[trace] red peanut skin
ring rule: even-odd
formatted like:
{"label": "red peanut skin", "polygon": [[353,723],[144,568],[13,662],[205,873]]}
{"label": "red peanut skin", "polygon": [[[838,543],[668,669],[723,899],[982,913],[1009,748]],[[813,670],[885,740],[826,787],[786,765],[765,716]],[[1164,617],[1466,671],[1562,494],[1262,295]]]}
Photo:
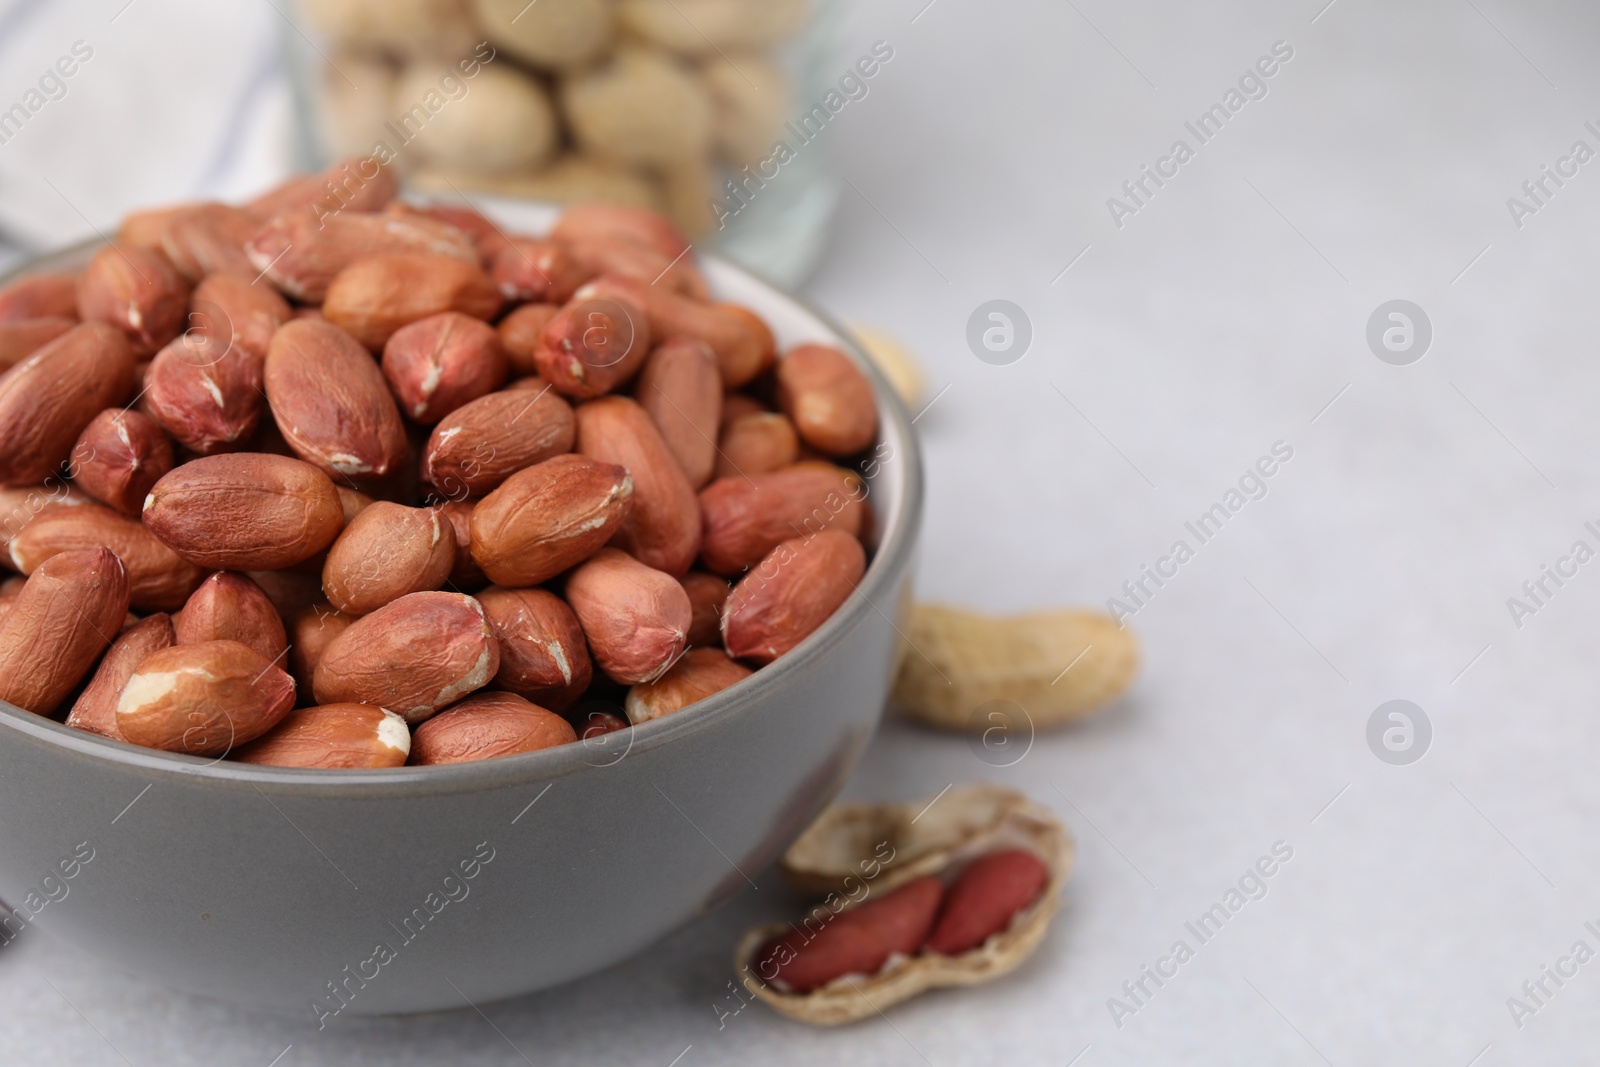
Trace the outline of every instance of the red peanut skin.
{"label": "red peanut skin", "polygon": [[408,441],[400,413],[382,372],[365,349],[345,331],[327,322],[298,320],[282,326],[273,338],[265,365],[264,384],[270,410],[280,430],[297,455],[330,474],[343,477],[382,478],[404,461]]}
{"label": "red peanut skin", "polygon": [[289,666],[302,699],[308,701],[312,699],[314,671],[317,663],[330,644],[356,621],[356,617],[342,614],[325,601],[307,605],[287,616],[291,620],[289,629],[292,640],[290,645]]}
{"label": "red peanut skin", "polygon": [[755,969],[761,979],[800,993],[808,993],[846,974],[875,975],[894,953],[913,955],[923,943],[938,911],[944,890],[937,878],[925,875],[876,900],[871,900],[822,920],[820,931],[815,920],[808,920],[764,946],[756,956]]}
{"label": "red peanut skin", "polygon": [[688,255],[675,260],[652,247],[634,239],[605,235],[596,235],[570,241],[567,246],[573,258],[589,270],[591,276],[612,275],[662,286],[696,300],[709,301],[709,289],[700,271]]}
{"label": "red peanut skin", "polygon": [[421,476],[445,499],[456,500],[488,494],[518,472],[571,451],[576,438],[576,425],[572,406],[539,378],[525,378],[511,387],[474,400],[451,412],[434,428],[423,450]]}
{"label": "red peanut skin", "polygon": [[580,717],[576,727],[579,739],[585,741],[627,728],[632,724],[628,720],[609,712],[598,710],[590,710],[586,712],[579,708]]}
{"label": "red peanut skin", "polygon": [[584,561],[601,549],[622,526],[634,506],[632,479],[621,466],[597,463],[581,455],[561,455],[515,474],[475,506],[471,520],[470,545],[474,560],[491,580],[503,586],[518,588],[541,584]]}
{"label": "red peanut skin", "polygon": [[264,405],[262,363],[242,347],[235,346],[223,335],[196,334],[180,335],[158,353],[145,373],[143,400],[151,415],[180,444],[201,456],[246,449],[257,427]]}
{"label": "red peanut skin", "polygon": [[189,304],[190,287],[163,253],[139,247],[113,244],[100,249],[77,279],[77,314],[85,322],[107,322],[125,334],[135,355],[148,358],[183,331]]}
{"label": "red peanut skin", "polygon": [[473,593],[489,584],[488,579],[471,554],[471,520],[475,505],[473,501],[451,500],[439,506],[440,513],[449,523],[455,538],[457,548],[454,565],[447,581],[447,588],[466,593]]}
{"label": "red peanut skin", "polygon": [[283,213],[303,211],[317,219],[343,211],[362,213],[380,211],[394,199],[398,190],[398,182],[393,172],[371,156],[353,156],[335,162],[322,172],[295,176],[270,189],[243,205],[243,210],[263,223]]}
{"label": "red peanut skin", "polygon": [[154,653],[170,647],[176,642],[171,617],[163,612],[151,615],[123,631],[103,657],[91,681],[74,704],[65,721],[65,725],[119,741],[125,740],[116,724],[116,709],[122,690],[140,663]]}
{"label": "red peanut skin", "polygon": [[570,575],[565,595],[583,627],[596,662],[615,680],[627,684],[650,683],[665,673],[685,649],[692,611],[687,594],[673,577],[645,565],[617,549],[604,548]]}
{"label": "red peanut skin", "polygon": [[530,302],[564,304],[581,285],[599,273],[581,264],[562,246],[553,242],[527,237],[513,237],[497,251],[490,264],[490,276],[507,301],[522,303]]}
{"label": "red peanut skin", "polygon": [[385,213],[404,217],[420,215],[448,223],[465,233],[473,240],[485,264],[491,263],[496,253],[511,241],[496,224],[480,213],[472,209],[444,204],[415,205],[400,201],[393,201],[384,208]]}
{"label": "red peanut skin", "polygon": [[588,689],[594,675],[585,636],[575,613],[559,596],[542,589],[511,589],[491,588],[477,594],[501,647],[501,660],[495,683],[501,688],[558,713],[567,709]]}
{"label": "red peanut skin", "polygon": [[[94,503],[93,499],[65,482],[51,485],[38,485],[30,487],[0,488],[0,544],[8,544],[23,533],[30,524],[55,505],[78,506]],[[10,557],[9,551],[0,550],[0,593],[19,591],[23,580],[13,577],[4,577],[8,572],[20,574],[20,569]],[[8,589],[5,582],[14,582],[17,589]]]}
{"label": "red peanut skin", "polygon": [[547,325],[562,310],[558,304],[525,304],[503,318],[496,329],[514,376],[525,376],[537,374],[536,356],[540,340]]}
{"label": "red peanut skin", "polygon": [[[286,671],[266,661],[242,642],[219,640],[189,645],[177,644],[149,656],[138,665],[118,701],[117,726],[124,738],[133,744],[196,756],[219,756],[270,731],[295,706],[295,684]],[[175,684],[159,695],[140,694],[135,687],[138,679],[164,674],[175,675]]]}
{"label": "red peanut skin", "polygon": [[171,621],[176,643],[195,644],[219,640],[232,640],[246,645],[268,662],[281,666],[288,647],[287,634],[282,617],[263,589],[247,576],[231,572],[218,572],[205,580]]}
{"label": "red peanut skin", "polygon": [[405,325],[444,311],[458,311],[486,321],[494,319],[504,302],[491,280],[477,265],[452,256],[427,253],[390,253],[360,258],[340,272],[330,285],[322,309],[325,320],[343,328],[372,351],[380,351],[392,335]]}
{"label": "red peanut skin", "polygon": [[8,321],[0,321],[0,372],[9,369],[45,345],[68,331],[78,324],[77,319],[58,316]]}
{"label": "red peanut skin", "polygon": [[[196,459],[175,468],[154,485],[143,509],[144,525],[179,554],[197,566],[225,570],[276,570],[306,561],[331,545],[343,527],[343,505],[333,484],[319,468],[296,459],[265,454],[239,453]],[[220,544],[221,536],[246,531],[250,538],[236,537],[237,543]]]}
{"label": "red peanut skin", "polygon": [[374,704],[398,713],[414,726],[491,681],[499,668],[500,650],[482,606],[466,595],[441,592],[420,592],[405,596],[352,623],[325,648],[313,671],[313,691],[319,704],[352,703]]}
{"label": "red peanut skin", "polygon": [[326,597],[345,614],[363,616],[409,593],[437,590],[444,585],[454,567],[457,548],[454,528],[437,509],[413,508],[387,501],[376,501],[350,521],[330,549],[323,568],[323,586]]}
{"label": "red peanut skin", "polygon": [[561,394],[575,399],[589,399],[607,394],[630,380],[640,369],[650,353],[653,336],[651,321],[634,294],[606,292],[590,298],[574,298],[547,322],[534,356],[537,371]]}
{"label": "red peanut skin", "polygon": [[432,425],[454,410],[501,387],[507,376],[507,360],[495,329],[480,320],[452,311],[422,319],[399,329],[384,346],[382,364],[384,375],[406,415],[424,425]]}
{"label": "red peanut skin", "polygon": [[481,262],[476,245],[467,235],[447,223],[421,215],[396,216],[344,211],[318,219],[309,214],[284,214],[256,230],[244,244],[248,265],[265,274],[268,280],[299,301],[310,304],[323,303],[339,273],[357,261],[370,256],[398,253],[419,253],[457,258],[476,267]]}
{"label": "red peanut skin", "polygon": [[97,658],[113,642],[126,616],[130,600],[128,575],[120,560],[107,548],[60,553],[37,567],[0,622],[0,699],[40,715],[50,716],[93,667]]}
{"label": "red peanut skin", "polygon": [[692,621],[688,636],[690,646],[705,647],[719,646],[721,639],[720,626],[723,607],[731,591],[729,583],[721,577],[696,571],[680,577],[680,583],[689,597],[692,609]]}
{"label": "red peanut skin", "polygon": [[160,251],[167,222],[192,203],[186,202],[134,211],[122,217],[114,238],[118,243]]}
{"label": "red peanut skin", "polygon": [[633,477],[633,510],[611,542],[646,565],[677,577],[686,574],[700,550],[702,516],[692,484],[650,415],[640,404],[626,397],[605,397],[579,406],[576,411],[577,429],[577,452],[596,461],[621,466]]}
{"label": "red peanut skin", "polygon": [[1050,879],[1048,869],[1033,853],[1020,849],[1008,849],[987,854],[971,862],[949,887],[938,919],[925,945],[928,951],[948,955],[958,955],[982,945],[989,937],[1006,929],[1014,915],[1036,901]]}
{"label": "red peanut skin", "polygon": [[824,623],[853,593],[865,571],[865,552],[852,535],[830,530],[805,539],[798,538],[781,544],[737,585],[725,604],[722,625],[723,641],[729,655],[765,665],[787,653]]}
{"label": "red peanut skin", "polygon": [[780,407],[788,415],[804,443],[831,457],[847,457],[869,447],[877,437],[878,421],[876,404],[870,382],[844,353],[830,346],[811,344],[795,347],[777,365],[777,396]]}
{"label": "red peanut skin", "polygon": [[795,463],[799,455],[799,438],[788,418],[781,413],[757,411],[724,421],[721,429],[715,477],[720,478],[751,476],[781,469]]}
{"label": "red peanut skin", "polygon": [[865,491],[858,478],[848,471],[822,463],[803,463],[768,473],[718,479],[699,493],[703,520],[702,557],[708,571],[732,577],[759,562],[782,542],[826,529],[837,529],[857,536],[862,528]]}
{"label": "red peanut skin", "polygon": [[142,611],[171,611],[179,609],[204,578],[200,569],[183,559],[135,516],[130,516],[87,502],[64,506],[49,506],[35,516],[10,542],[11,563],[28,574],[50,558],[61,553],[104,547],[117,554],[128,575],[132,605]]}
{"label": "red peanut skin", "polygon": [[0,376],[0,485],[27,486],[40,484],[67,460],[81,432],[104,408],[121,405],[131,393],[135,366],[133,355],[125,336],[110,324],[93,322],[77,326],[40,348]]}
{"label": "red peanut skin", "polygon": [[256,740],[229,753],[229,758],[237,762],[276,766],[330,769],[385,768],[404,765],[407,754],[382,743],[378,731],[388,712],[374,706],[357,704],[313,706],[290,712],[271,730]]}
{"label": "red peanut skin", "polygon": [[725,385],[735,389],[748,385],[771,367],[777,356],[776,340],[765,320],[750,309],[733,303],[715,303],[707,305],[721,316],[714,339],[707,339],[717,354]]}
{"label": "red peanut skin", "polygon": [[665,215],[650,209],[596,201],[576,203],[566,208],[551,231],[552,240],[569,245],[597,238],[618,239],[646,246],[670,262],[685,255],[691,246],[687,238]]}
{"label": "red peanut skin", "polygon": [[631,688],[624,703],[631,722],[639,723],[679,711],[741,681],[752,673],[750,669],[732,660],[719,648],[695,648],[686,653],[669,671],[654,683]]}
{"label": "red peanut skin", "polygon": [[652,335],[659,338],[678,336],[694,338],[707,343],[716,356],[725,387],[732,389],[749,384],[771,365],[776,357],[775,339],[761,318],[743,308],[729,304],[707,304],[692,300],[664,288],[627,278],[603,277],[583,286],[574,297],[574,303],[597,299],[625,302],[641,310]]}
{"label": "red peanut skin", "polygon": [[207,275],[195,289],[191,299],[191,327],[224,339],[247,352],[259,362],[265,360],[272,337],[278,327],[292,318],[295,314],[282,296],[265,284],[254,284],[254,272],[224,271]]}
{"label": "red peanut skin", "polygon": [[717,464],[717,441],[723,395],[721,379],[714,355],[703,342],[677,337],[657,346],[642,371],[635,389],[636,398],[652,418],[695,490],[711,480]]}
{"label": "red peanut skin", "polygon": [[345,525],[347,526],[365,510],[377,501],[374,497],[343,485],[335,484],[335,488],[340,500]]}
{"label": "red peanut skin", "polygon": [[111,408],[101,412],[80,435],[72,453],[70,473],[77,488],[99,501],[125,514],[138,516],[149,491],[158,480],[173,468],[174,458],[172,444],[163,430],[152,418],[137,411]]}
{"label": "red peanut skin", "polygon": [[573,727],[562,717],[511,693],[489,692],[473,695],[418,726],[414,732],[409,763],[416,765],[432,765],[473,761],[526,753],[575,742],[577,737]]}
{"label": "red peanut skin", "polygon": [[773,413],[773,408],[746,393],[734,392],[725,394],[723,403],[720,427],[725,430],[734,420],[749,415],[760,413]]}
{"label": "red peanut skin", "polygon": [[244,247],[260,226],[248,213],[222,203],[205,202],[178,208],[168,218],[162,232],[162,250],[180,273],[192,284],[209,274],[224,270],[248,271],[252,268]]}
{"label": "red peanut skin", "polygon": [[[259,585],[272,601],[287,624],[291,624],[302,611],[314,605],[320,605],[328,611],[337,614],[323,601],[319,575],[308,573],[309,568],[301,567],[294,570],[250,571],[243,572]],[[300,639],[295,637],[293,643],[298,644]]]}
{"label": "red peanut skin", "polygon": [[0,324],[30,319],[63,317],[77,320],[77,277],[70,274],[40,274],[22,278],[0,289]]}

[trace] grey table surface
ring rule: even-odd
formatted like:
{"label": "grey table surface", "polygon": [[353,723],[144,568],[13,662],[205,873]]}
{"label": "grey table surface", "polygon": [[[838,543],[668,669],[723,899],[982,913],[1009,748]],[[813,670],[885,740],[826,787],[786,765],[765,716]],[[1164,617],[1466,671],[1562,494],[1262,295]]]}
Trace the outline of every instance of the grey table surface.
{"label": "grey table surface", "polygon": [[[60,1065],[739,1064],[1548,1064],[1580,1061],[1599,1007],[1600,848],[1589,830],[1600,811],[1593,632],[1600,599],[1595,410],[1595,237],[1600,219],[1600,75],[1593,62],[1600,10],[1574,3],[1448,0],[1206,4],[870,0],[851,15],[846,58],[888,40],[896,58],[830,130],[849,182],[831,249],[808,292],[829,309],[894,331],[921,353],[933,403],[918,422],[927,450],[930,514],[918,577],[922,595],[1004,611],[1105,602],[1185,539],[1195,553],[1136,610],[1147,666],[1132,697],[1077,728],[1038,737],[1020,760],[984,758],[960,739],[890,722],[848,788],[852,796],[910,800],[974,778],[1009,783],[1062,813],[1081,845],[1063,911],[1039,953],[1014,975],[986,987],[928,996],[846,1030],[815,1032],[729,999],[729,950],[741,929],[794,907],[770,871],[733,903],[621,967],[546,994],[435,1016],[345,1023],[328,1028],[172,993],[31,933],[0,953],[0,1063]],[[1032,323],[1031,349],[1009,366],[981,362],[965,341],[969,316],[997,297],[1019,304]],[[119,3],[73,10],[101,24],[109,72],[121,38],[176,53],[171,0],[145,0],[109,21]],[[1414,302],[1432,325],[1427,353],[1403,366],[1380,360],[1366,338],[1374,310],[1395,298]],[[1367,736],[1375,708],[1411,700],[1432,726],[1424,757],[1404,766],[1379,759]],[[1186,530],[1278,443],[1293,452],[1204,544]],[[1292,55],[1204,142],[1187,129],[1278,43]],[[1291,856],[1203,943],[1188,929],[1277,845]],[[6,54],[0,97],[17,95],[55,46],[35,23],[27,55]],[[1124,992],[1181,940],[1194,952],[1162,986]],[[33,174],[0,148],[0,179],[19,191]],[[1171,175],[1133,200],[1121,189],[1150,165]],[[1161,164],[1183,138],[1193,158]]]}

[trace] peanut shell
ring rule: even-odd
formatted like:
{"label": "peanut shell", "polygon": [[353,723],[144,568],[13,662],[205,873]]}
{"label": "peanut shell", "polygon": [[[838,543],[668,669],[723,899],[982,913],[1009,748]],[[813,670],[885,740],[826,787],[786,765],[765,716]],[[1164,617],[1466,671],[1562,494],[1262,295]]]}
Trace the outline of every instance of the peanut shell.
{"label": "peanut shell", "polygon": [[817,895],[854,893],[850,885],[871,887],[864,900],[875,899],[917,879],[951,870],[998,849],[1021,848],[1033,853],[1050,871],[1050,881],[1038,899],[1012,917],[1009,926],[974,949],[952,957],[925,953],[891,959],[876,975],[847,975],[807,994],[787,993],[762,981],[752,967],[757,954],[771,939],[794,928],[788,923],[765,924],[746,933],[735,950],[734,967],[746,989],[787,1017],[818,1026],[833,1026],[879,1016],[882,1010],[933,988],[975,985],[995,979],[1020,965],[1043,940],[1074,862],[1073,839],[1054,813],[1016,792],[986,783],[954,788],[931,802],[891,805],[851,804],[830,807],[785,853],[780,866],[787,880],[800,891]]}
{"label": "peanut shell", "polygon": [[903,659],[892,700],[918,721],[946,729],[984,731],[993,724],[977,711],[990,701],[1005,700],[1020,706],[1036,728],[1050,728],[1080,719],[1120,696],[1130,685],[1139,665],[1139,647],[1134,633],[1108,616],[1092,612],[1049,612],[1001,619],[939,604],[916,604],[905,632],[910,647]]}

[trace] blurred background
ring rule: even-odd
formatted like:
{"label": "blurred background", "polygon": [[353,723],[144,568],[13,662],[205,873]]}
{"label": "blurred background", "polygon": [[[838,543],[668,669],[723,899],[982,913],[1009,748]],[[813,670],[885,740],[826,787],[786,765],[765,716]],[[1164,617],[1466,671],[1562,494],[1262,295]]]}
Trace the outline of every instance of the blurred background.
{"label": "blurred background", "polygon": [[[818,1064],[1543,1064],[1577,1061],[1600,1003],[1600,963],[1525,992],[1600,924],[1595,634],[1600,565],[1559,564],[1580,540],[1600,550],[1600,485],[1592,413],[1600,376],[1593,353],[1600,177],[1600,86],[1593,61],[1600,9],[1568,2],[1465,0],[1178,3],[856,0],[784,46],[798,67],[792,118],[882,41],[893,55],[816,139],[818,166],[779,175],[770,201],[827,200],[775,243],[751,246],[828,312],[898,336],[920,359],[929,496],[919,595],[1000,611],[1122,600],[1145,645],[1146,670],[1133,696],[1082,725],[1000,756],[890,719],[848,789],[850,796],[902,801],[979,777],[1015,786],[1062,813],[1080,842],[1066,905],[1039,954],[1007,979],[970,991],[932,994],[844,1031],[808,1031],[754,1005],[730,1015],[730,953],[740,930],[794,907],[775,877],[638,959],[569,987],[474,1012],[337,1025],[255,1014],[168,992],[31,934],[0,957],[0,1060],[61,1064]],[[24,100],[61,56],[78,55],[73,76],[0,143],[0,260],[14,260],[110,229],[126,209],[186,198],[237,198],[264,188],[306,160],[319,31],[285,0],[203,5],[170,0],[0,3],[0,110]],[[1109,1006],[1279,841],[1293,851],[1267,888],[1129,1017]],[[1266,454],[1282,459],[1275,475],[1156,592],[1124,592]],[[1380,741],[1391,700],[1405,700],[1415,740],[1400,754]],[[1003,353],[975,344],[997,299],[1018,332]]]}

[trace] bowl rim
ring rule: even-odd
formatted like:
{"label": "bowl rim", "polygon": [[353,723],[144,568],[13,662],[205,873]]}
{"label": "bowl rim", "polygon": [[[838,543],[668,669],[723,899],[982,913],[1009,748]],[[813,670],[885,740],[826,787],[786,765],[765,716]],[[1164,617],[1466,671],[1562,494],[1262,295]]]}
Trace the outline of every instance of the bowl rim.
{"label": "bowl rim", "polygon": [[[787,684],[839,643],[858,618],[876,611],[904,638],[892,616],[877,604],[910,565],[923,520],[924,471],[912,416],[902,398],[849,330],[815,305],[750,270],[716,254],[697,253],[701,260],[754,286],[765,300],[789,304],[822,324],[831,335],[829,342],[844,351],[871,382],[879,412],[880,434],[895,446],[894,462],[905,466],[894,511],[878,517],[881,538],[854,595],[793,650],[739,682],[679,712],[630,727],[623,755],[599,762],[589,758],[606,747],[581,741],[535,752],[455,764],[369,769],[285,768],[190,756],[142,747],[88,733],[0,701],[0,730],[11,736],[139,773],[172,779],[197,778],[221,789],[244,790],[271,787],[275,794],[298,796],[334,795],[366,798],[464,793],[536,783],[616,765],[634,753],[656,750],[755,709],[752,696]],[[92,238],[25,261],[0,274],[0,285],[65,264],[110,241]]]}

